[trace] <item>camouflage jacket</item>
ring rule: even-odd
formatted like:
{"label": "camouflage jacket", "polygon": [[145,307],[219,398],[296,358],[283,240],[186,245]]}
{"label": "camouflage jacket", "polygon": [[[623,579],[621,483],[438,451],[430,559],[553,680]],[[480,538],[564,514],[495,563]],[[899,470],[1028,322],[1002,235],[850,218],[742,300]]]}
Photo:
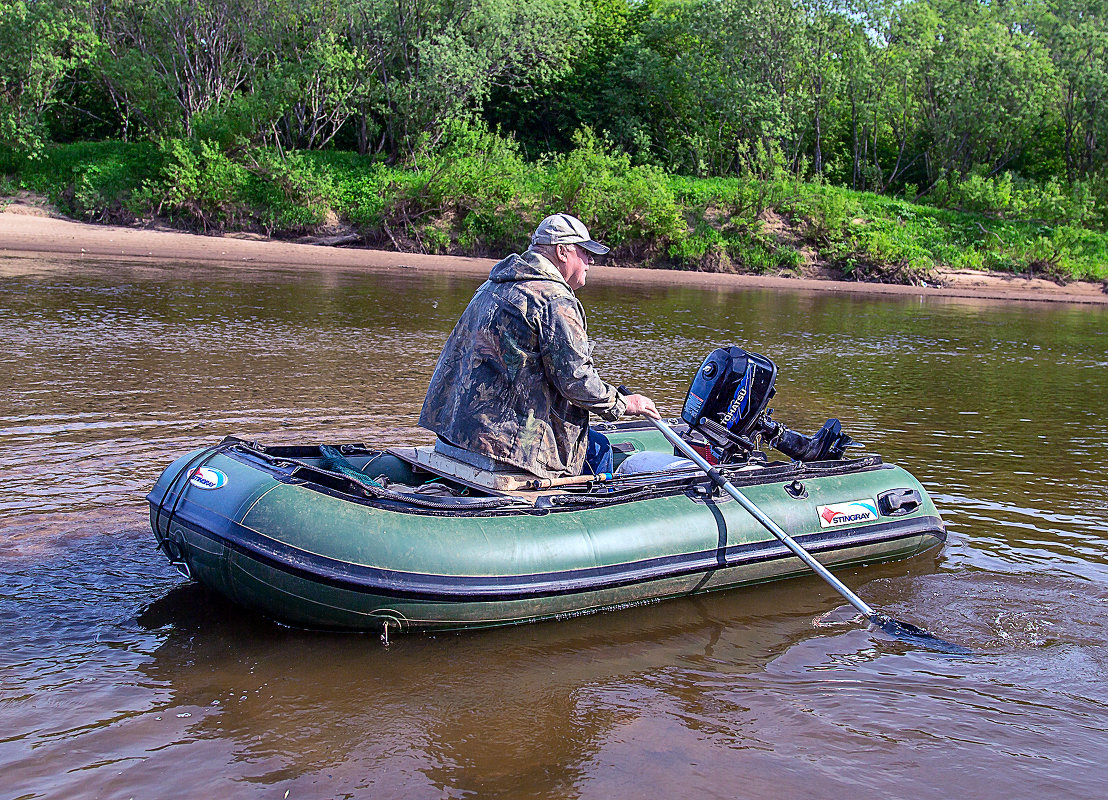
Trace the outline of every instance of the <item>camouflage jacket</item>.
{"label": "camouflage jacket", "polygon": [[553,264],[544,257],[529,250],[522,255],[513,254],[496,264],[469,304],[448,339],[432,376],[419,423],[450,444],[505,462],[545,478],[580,474],[584,463],[590,410],[613,422],[624,413],[626,406],[614,387],[602,380],[593,366],[583,307]]}

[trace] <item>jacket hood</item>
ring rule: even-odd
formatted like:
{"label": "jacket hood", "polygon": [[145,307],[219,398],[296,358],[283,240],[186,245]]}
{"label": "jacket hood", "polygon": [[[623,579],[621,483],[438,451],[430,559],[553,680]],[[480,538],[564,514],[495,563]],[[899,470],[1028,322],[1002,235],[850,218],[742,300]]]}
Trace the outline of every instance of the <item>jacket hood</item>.
{"label": "jacket hood", "polygon": [[513,254],[497,263],[490,272],[489,280],[495,283],[503,283],[519,281],[544,280],[557,282],[569,288],[564,278],[553,264],[545,257],[529,249],[522,254]]}

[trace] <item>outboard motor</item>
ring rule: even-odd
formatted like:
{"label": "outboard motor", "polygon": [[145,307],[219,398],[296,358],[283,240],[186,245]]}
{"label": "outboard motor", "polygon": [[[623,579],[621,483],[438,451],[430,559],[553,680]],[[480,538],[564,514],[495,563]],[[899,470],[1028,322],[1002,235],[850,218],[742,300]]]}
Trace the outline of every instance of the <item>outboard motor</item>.
{"label": "outboard motor", "polygon": [[683,407],[682,419],[703,436],[711,446],[722,454],[720,461],[726,463],[748,456],[759,447],[755,440],[759,437],[789,457],[799,461],[816,461],[841,458],[846,448],[855,442],[842,431],[839,420],[830,418],[812,438],[798,433],[771,419],[767,406],[775,393],[776,365],[765,356],[748,352],[736,346],[715,349],[705,360],[694,377]]}

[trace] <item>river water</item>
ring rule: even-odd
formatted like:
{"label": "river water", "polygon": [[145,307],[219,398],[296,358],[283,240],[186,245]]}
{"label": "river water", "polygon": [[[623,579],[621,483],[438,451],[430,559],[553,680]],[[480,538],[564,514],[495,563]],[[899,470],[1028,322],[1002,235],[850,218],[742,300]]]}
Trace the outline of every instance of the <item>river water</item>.
{"label": "river water", "polygon": [[429,440],[416,426],[420,403],[440,347],[479,279],[399,270],[378,272],[270,270],[0,257],[0,798],[576,798],[1097,797],[1108,775],[1108,313],[1103,308],[656,287],[622,288],[601,268],[582,292],[602,374],[651,395],[666,414],[677,413],[692,372],[712,347],[735,342],[770,356],[780,365],[776,417],[808,433],[832,415],[870,451],[913,470],[932,493],[951,531],[946,547],[909,561],[840,574],[872,605],[974,649],[969,658],[923,652],[860,627],[841,599],[815,577],[565,621],[474,633],[401,636],[386,648],[375,635],[298,632],[244,612],[179,577],[153,548],[143,497],[160,471],[176,455],[234,433],[270,443],[327,440],[395,444]]}

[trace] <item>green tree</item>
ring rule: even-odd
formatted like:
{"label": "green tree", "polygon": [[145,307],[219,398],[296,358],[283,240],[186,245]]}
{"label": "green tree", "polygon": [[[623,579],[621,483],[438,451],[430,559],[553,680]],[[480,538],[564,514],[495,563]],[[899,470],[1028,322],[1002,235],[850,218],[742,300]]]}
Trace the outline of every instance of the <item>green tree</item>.
{"label": "green tree", "polygon": [[926,175],[930,185],[952,174],[965,175],[978,164],[995,175],[1009,166],[1043,132],[1056,83],[1049,52],[1028,27],[1022,8],[987,5],[976,0],[920,0],[904,8],[893,35],[905,41],[901,48],[917,75],[924,126]]}
{"label": "green tree", "polygon": [[565,72],[571,63],[572,43],[582,34],[584,19],[580,5],[572,0],[364,0],[364,23],[373,26],[387,55],[379,67],[380,99],[371,113],[383,133],[379,147],[403,158],[411,155],[420,141],[438,142],[449,123],[474,116],[496,87],[521,90],[546,82]]}
{"label": "green tree", "polygon": [[842,70],[843,52],[849,45],[852,31],[849,22],[840,12],[836,0],[801,0],[805,22],[800,42],[801,54],[799,65],[803,81],[802,92],[806,97],[809,110],[812,169],[818,175],[823,175],[825,166],[825,146],[834,117],[845,76]]}
{"label": "green tree", "polygon": [[1060,84],[1058,104],[1063,127],[1061,146],[1068,180],[1103,171],[1108,147],[1108,4],[1101,0],[1053,0],[1040,20],[1040,32],[1049,49]]}
{"label": "green tree", "polygon": [[723,174],[737,168],[742,154],[751,144],[775,142],[795,161],[800,155],[809,103],[800,70],[802,13],[790,0],[677,0],[655,7],[619,68],[631,99],[627,113],[635,115],[669,165],[701,174]]}
{"label": "green tree", "polygon": [[181,132],[191,137],[197,117],[228,108],[241,90],[250,86],[267,56],[262,44],[274,18],[271,5],[263,0],[100,0],[95,21],[104,45],[100,59],[101,73],[118,105],[126,108],[126,117],[136,116],[153,132],[172,135]]}
{"label": "green tree", "polygon": [[78,3],[70,3],[65,0],[0,0],[0,144],[24,151],[36,152],[42,147],[45,137],[44,119],[51,106],[57,103],[59,86],[89,59],[96,40],[85,9]]}
{"label": "green tree", "polygon": [[621,112],[629,93],[614,67],[624,56],[648,14],[651,4],[646,0],[582,0],[584,30],[563,42],[569,49],[569,63],[566,70],[548,80],[533,80],[521,85],[495,88],[481,111],[489,124],[512,134],[526,149],[536,154],[571,150],[574,135],[584,127],[607,132],[624,144],[630,152],[643,151],[639,156],[649,158],[649,137],[640,133],[636,119]]}
{"label": "green tree", "polygon": [[253,101],[244,105],[255,110],[258,124],[268,123],[273,140],[286,147],[317,149],[328,145],[348,123],[360,114],[365,115],[379,85],[379,72],[386,56],[386,49],[380,37],[374,34],[375,20],[366,17],[366,8],[337,0],[276,0],[267,40],[261,43],[272,66],[261,74],[250,88]]}
{"label": "green tree", "polygon": [[910,166],[911,158],[907,158],[914,104],[913,80],[903,66],[890,39],[890,19],[887,4],[865,3],[848,9],[850,16],[844,16],[842,24],[845,29],[836,55],[839,59],[840,75],[838,98],[842,107],[840,123],[844,143],[849,147],[851,166],[849,185],[855,189],[881,192],[900,175],[901,166]]}

